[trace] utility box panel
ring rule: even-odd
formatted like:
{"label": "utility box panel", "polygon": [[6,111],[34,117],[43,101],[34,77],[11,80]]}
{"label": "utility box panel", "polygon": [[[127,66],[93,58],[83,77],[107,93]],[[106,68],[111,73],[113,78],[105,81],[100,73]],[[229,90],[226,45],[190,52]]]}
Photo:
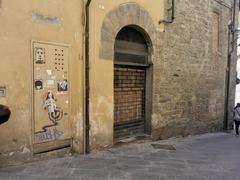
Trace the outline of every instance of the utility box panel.
{"label": "utility box panel", "polygon": [[33,42],[33,52],[34,76],[33,80],[34,90],[34,110],[34,120],[33,124],[34,128],[34,144],[50,142],[54,142],[55,147],[58,141],[69,139],[71,138],[71,134],[69,118],[69,89],[68,72],[69,50],[68,46],[61,45],[48,43]]}

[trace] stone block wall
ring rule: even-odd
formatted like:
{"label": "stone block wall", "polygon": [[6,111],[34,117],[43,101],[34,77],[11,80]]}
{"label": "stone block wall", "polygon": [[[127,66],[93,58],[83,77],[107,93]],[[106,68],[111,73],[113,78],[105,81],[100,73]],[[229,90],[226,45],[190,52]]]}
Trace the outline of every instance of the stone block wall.
{"label": "stone block wall", "polygon": [[[224,114],[225,80],[227,60],[228,38],[228,24],[231,19],[231,2],[228,7],[223,5],[229,4],[222,4],[218,1],[208,0],[195,0],[191,1],[185,0],[176,0],[175,11],[175,19],[173,23],[166,25],[165,33],[159,32],[157,35],[157,42],[154,55],[153,101],[152,128],[152,136],[156,139],[160,139],[180,135],[186,135],[220,130],[223,128]],[[218,50],[214,50],[212,41],[213,37],[213,12],[217,12],[220,18],[219,27],[219,46]],[[230,105],[235,101],[230,101]]]}

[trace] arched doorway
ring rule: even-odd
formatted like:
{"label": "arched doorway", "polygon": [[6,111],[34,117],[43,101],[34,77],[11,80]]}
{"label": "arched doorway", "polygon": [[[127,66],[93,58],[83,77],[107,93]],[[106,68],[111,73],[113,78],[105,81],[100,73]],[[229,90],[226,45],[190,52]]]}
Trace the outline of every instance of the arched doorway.
{"label": "arched doorway", "polygon": [[131,27],[126,26],[120,30],[116,37],[114,49],[114,140],[119,139],[137,135],[145,133],[147,124],[146,119],[146,85],[148,61],[149,54],[148,49],[148,45],[142,33],[136,29]]}

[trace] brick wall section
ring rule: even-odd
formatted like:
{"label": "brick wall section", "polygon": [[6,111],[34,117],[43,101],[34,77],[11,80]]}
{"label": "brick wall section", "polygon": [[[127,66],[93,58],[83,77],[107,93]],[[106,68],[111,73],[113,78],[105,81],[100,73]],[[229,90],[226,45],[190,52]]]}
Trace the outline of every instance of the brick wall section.
{"label": "brick wall section", "polygon": [[114,119],[115,123],[120,124],[129,121],[143,120],[144,116],[145,88],[145,71],[144,69],[140,69],[121,66],[116,66],[115,64],[114,73]]}
{"label": "brick wall section", "polygon": [[[154,138],[165,138],[178,135],[186,135],[213,131],[222,129],[223,125],[224,111],[225,83],[225,74],[227,59],[227,49],[228,31],[227,27],[231,14],[229,9],[212,0],[176,0],[176,18],[173,24],[166,25],[166,32],[157,34],[157,46],[154,53],[154,75],[152,129],[152,134]],[[213,26],[212,17],[214,11],[219,13],[220,18],[219,45],[218,51],[213,49],[212,41],[213,37],[212,26]]]}

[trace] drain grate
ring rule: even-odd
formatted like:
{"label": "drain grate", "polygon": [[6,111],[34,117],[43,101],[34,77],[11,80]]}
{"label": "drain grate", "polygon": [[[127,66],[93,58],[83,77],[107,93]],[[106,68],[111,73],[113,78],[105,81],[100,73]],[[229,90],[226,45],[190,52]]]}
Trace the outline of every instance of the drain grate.
{"label": "drain grate", "polygon": [[176,148],[174,146],[165,144],[151,144],[154,149],[158,149],[169,150],[176,150]]}

